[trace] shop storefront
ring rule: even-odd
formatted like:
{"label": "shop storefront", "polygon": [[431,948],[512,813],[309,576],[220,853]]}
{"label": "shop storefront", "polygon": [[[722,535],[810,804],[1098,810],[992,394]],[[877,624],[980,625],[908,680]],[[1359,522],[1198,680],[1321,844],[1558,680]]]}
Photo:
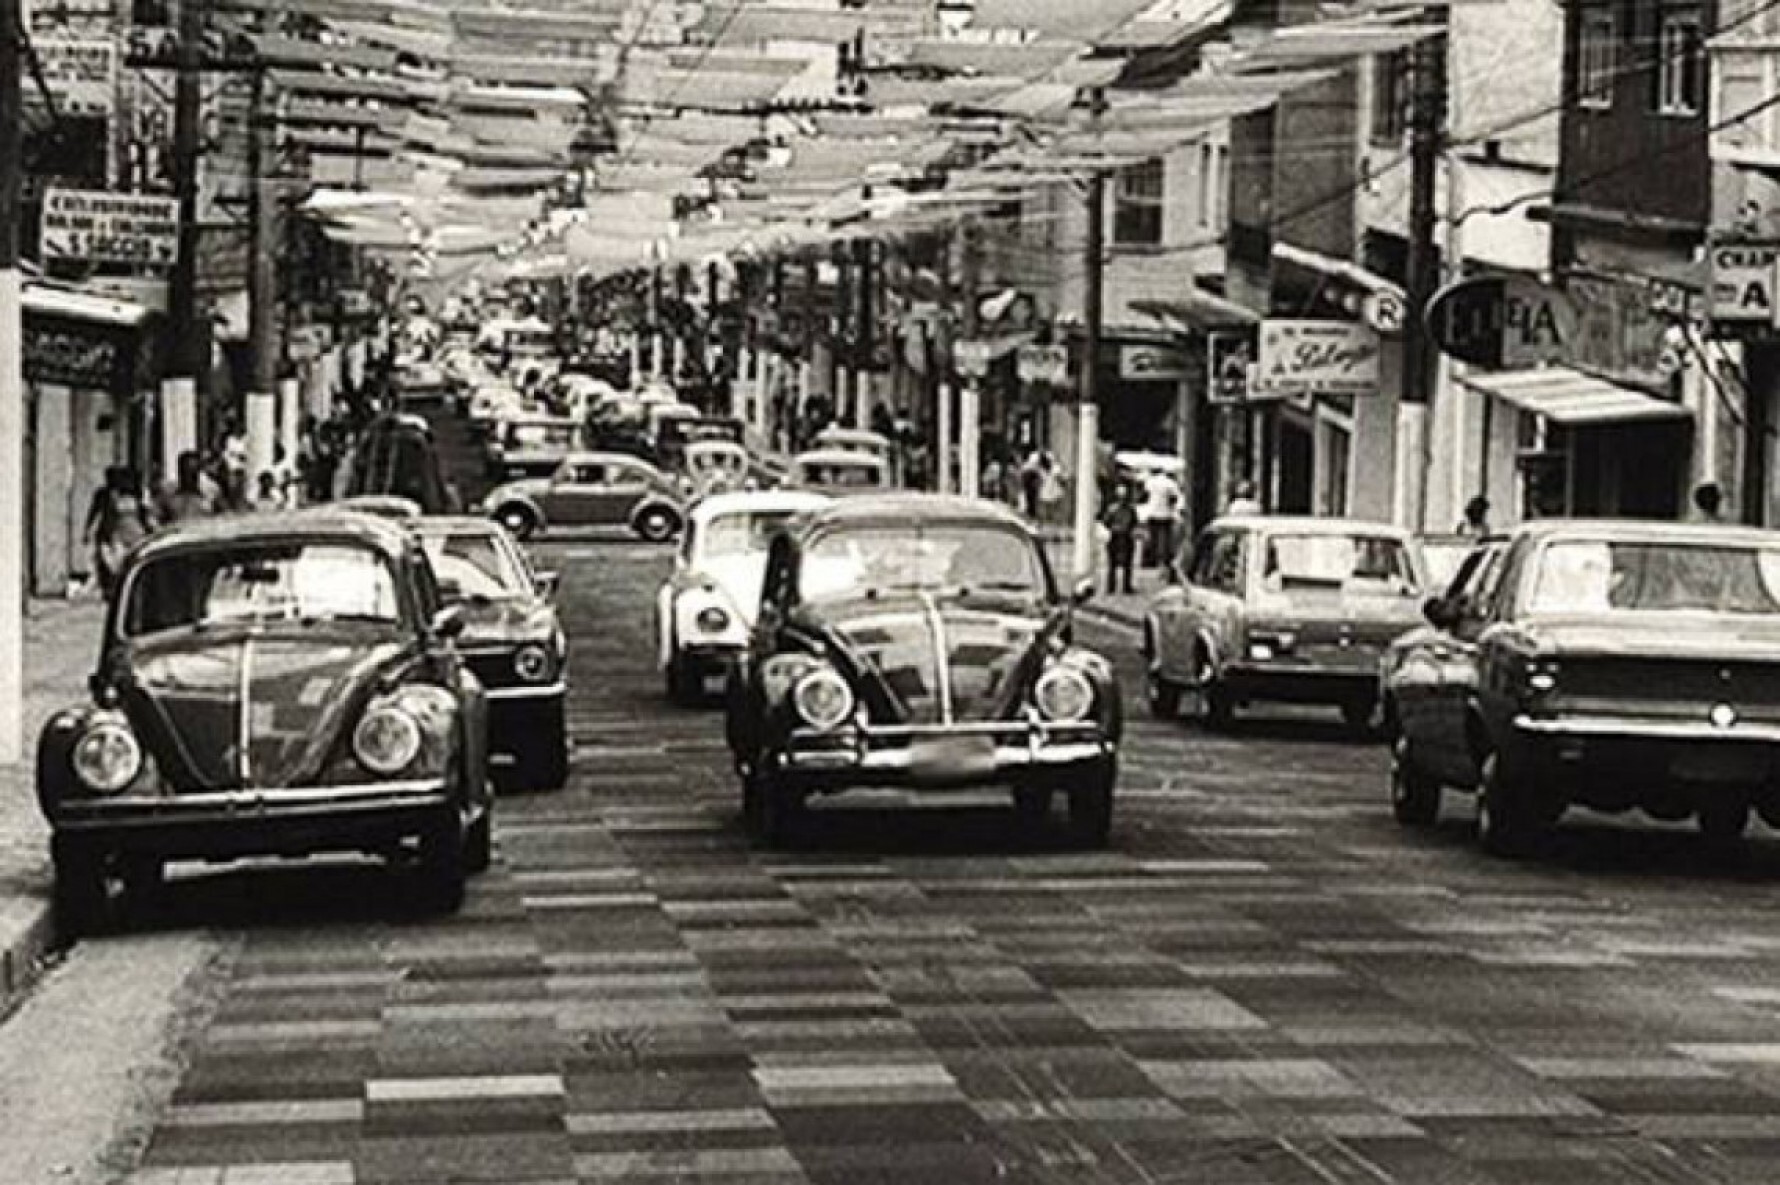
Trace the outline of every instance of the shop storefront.
{"label": "shop storefront", "polygon": [[125,466],[145,475],[151,455],[152,399],[144,393],[152,387],[150,311],[141,305],[48,285],[30,285],[24,295],[24,342],[26,387],[27,561],[34,595],[63,595],[74,578],[91,572],[83,537],[87,509],[111,466]]}

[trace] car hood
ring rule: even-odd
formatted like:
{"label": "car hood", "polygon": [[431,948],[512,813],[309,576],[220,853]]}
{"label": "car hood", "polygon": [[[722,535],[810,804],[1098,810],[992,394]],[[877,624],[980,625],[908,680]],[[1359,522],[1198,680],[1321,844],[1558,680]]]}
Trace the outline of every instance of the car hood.
{"label": "car hood", "polygon": [[690,572],[685,576],[686,587],[713,586],[723,595],[746,624],[752,626],[758,614],[767,559],[763,553],[721,557],[706,559],[696,571]]}
{"label": "car hood", "polygon": [[981,597],[965,599],[916,594],[846,600],[803,609],[799,618],[826,641],[838,664],[849,669],[872,718],[879,723],[934,723],[1002,719],[1015,710],[1038,672],[1046,645],[1060,633],[1067,615],[1022,599]]}
{"label": "car hood", "polygon": [[1541,619],[1528,622],[1525,629],[1540,653],[1561,657],[1584,656],[1695,659],[1706,662],[1743,661],[1780,662],[1780,617],[1721,614],[1619,612],[1601,615]]}
{"label": "car hood", "polygon": [[[403,666],[414,654],[410,645],[383,632],[322,632],[298,627],[288,631],[247,630],[190,632],[138,643],[130,653],[126,674],[117,681],[122,705],[162,773],[178,789],[294,786],[316,780],[381,677]],[[242,747],[245,743],[247,777],[243,777]]]}

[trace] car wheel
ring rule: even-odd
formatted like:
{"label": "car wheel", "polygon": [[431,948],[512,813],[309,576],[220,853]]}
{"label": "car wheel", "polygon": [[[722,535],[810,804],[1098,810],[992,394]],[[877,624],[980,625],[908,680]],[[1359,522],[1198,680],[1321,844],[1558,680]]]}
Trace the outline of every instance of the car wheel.
{"label": "car wheel", "polygon": [[696,707],[703,697],[703,679],[697,668],[676,652],[670,659],[665,669],[664,678],[667,697],[674,705],[685,708]]}
{"label": "car wheel", "polygon": [[1718,798],[1705,801],[1698,810],[1697,824],[1702,835],[1713,844],[1733,844],[1742,839],[1750,820],[1750,806],[1746,800]]}
{"label": "car wheel", "polygon": [[422,833],[419,840],[418,874],[422,899],[427,908],[442,913],[454,913],[462,907],[468,873],[469,837],[454,806],[447,814]]}
{"label": "car wheel", "polygon": [[529,539],[536,534],[541,524],[536,512],[523,505],[510,505],[500,508],[495,515],[496,520],[516,538],[523,541]]}
{"label": "car wheel", "polygon": [[1110,835],[1117,770],[1116,758],[1110,756],[1091,763],[1070,788],[1068,804],[1071,839],[1078,847],[1099,848],[1106,846]]}
{"label": "car wheel", "polygon": [[1166,721],[1175,719],[1179,713],[1181,698],[1181,688],[1167,679],[1158,671],[1153,668],[1147,675],[1147,697],[1149,709],[1153,718]]}
{"label": "car wheel", "polygon": [[96,931],[104,921],[108,903],[108,889],[102,856],[87,847],[62,837],[56,837],[52,842],[53,884],[53,903],[56,924],[62,939],[74,939]]}
{"label": "car wheel", "polygon": [[492,864],[492,806],[488,806],[476,822],[470,825],[465,834],[465,866],[468,873],[475,874],[486,872]]}
{"label": "car wheel", "polygon": [[1392,763],[1390,773],[1391,804],[1395,820],[1406,826],[1432,826],[1437,820],[1443,794],[1440,783],[1415,767],[1407,739],[1400,738],[1392,745]]}
{"label": "car wheel", "polygon": [[1040,832],[1048,821],[1051,812],[1053,795],[1049,786],[1025,785],[1014,788],[1013,803],[1016,817],[1022,831],[1031,834]]}
{"label": "car wheel", "polygon": [[1218,679],[1215,667],[1208,654],[1201,650],[1196,663],[1196,680],[1201,708],[1202,721],[1206,727],[1221,731],[1226,729],[1232,724],[1234,716],[1234,701]]}
{"label": "car wheel", "polygon": [[663,508],[655,507],[644,511],[636,518],[635,531],[643,539],[654,544],[669,541],[679,528],[679,520],[673,513]]}
{"label": "car wheel", "polygon": [[567,783],[569,770],[568,743],[562,709],[558,708],[529,723],[525,731],[526,740],[517,755],[517,778],[519,785],[528,790],[557,790]]}
{"label": "car wheel", "polygon": [[804,813],[804,803],[801,795],[782,786],[777,780],[756,766],[747,776],[744,793],[751,797],[750,834],[757,844],[768,849],[790,847],[800,831]]}
{"label": "car wheel", "polygon": [[1504,770],[1499,754],[1492,752],[1484,760],[1477,806],[1477,830],[1479,841],[1484,850],[1494,855],[1509,856],[1525,853],[1532,845],[1542,823],[1526,802],[1525,792]]}

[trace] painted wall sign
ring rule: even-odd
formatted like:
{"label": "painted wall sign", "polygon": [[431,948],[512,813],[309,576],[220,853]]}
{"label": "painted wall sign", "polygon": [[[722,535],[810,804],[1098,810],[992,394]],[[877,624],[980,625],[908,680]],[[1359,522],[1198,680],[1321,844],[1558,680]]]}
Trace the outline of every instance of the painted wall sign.
{"label": "painted wall sign", "polygon": [[1369,395],[1378,392],[1380,339],[1369,326],[1351,321],[1283,319],[1265,319],[1259,329],[1259,358],[1254,395],[1266,397],[1330,394]]}
{"label": "painted wall sign", "polygon": [[1729,322],[1770,326],[1780,325],[1780,305],[1776,301],[1776,271],[1780,258],[1780,243],[1768,242],[1716,243],[1709,252],[1711,269],[1709,315],[1714,322]]}
{"label": "painted wall sign", "polygon": [[41,224],[41,245],[44,258],[133,265],[147,267],[170,267],[176,260],[178,245],[178,204],[176,199],[88,190],[52,189],[45,193]]}

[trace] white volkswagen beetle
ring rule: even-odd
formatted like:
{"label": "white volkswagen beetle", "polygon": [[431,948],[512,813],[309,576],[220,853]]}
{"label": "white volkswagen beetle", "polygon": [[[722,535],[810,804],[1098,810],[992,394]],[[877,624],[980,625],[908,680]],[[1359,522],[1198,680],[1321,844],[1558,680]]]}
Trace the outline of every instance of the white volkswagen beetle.
{"label": "white volkswagen beetle", "polygon": [[776,529],[789,519],[824,507],[830,499],[807,491],[775,490],[718,494],[698,502],[689,513],[672,574],[659,591],[656,610],[660,661],[668,696],[676,703],[690,706],[702,699],[708,680],[723,673],[746,648],[760,602],[768,549]]}

